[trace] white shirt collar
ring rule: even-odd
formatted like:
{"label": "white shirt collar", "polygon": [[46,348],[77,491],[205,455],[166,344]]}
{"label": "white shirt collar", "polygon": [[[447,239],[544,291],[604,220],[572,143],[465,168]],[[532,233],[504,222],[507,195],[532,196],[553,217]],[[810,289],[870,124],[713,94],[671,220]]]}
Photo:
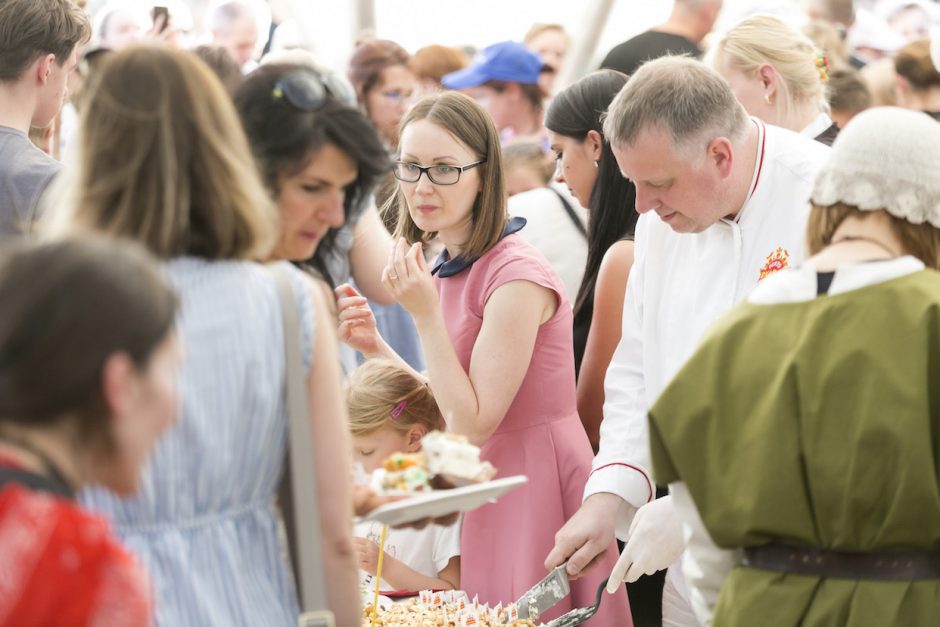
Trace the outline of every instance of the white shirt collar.
{"label": "white shirt collar", "polygon": [[800,131],[800,134],[811,139],[814,139],[828,129],[833,123],[833,122],[829,115],[824,112],[820,112],[810,124]]}
{"label": "white shirt collar", "polygon": [[[837,267],[828,294],[833,295],[848,292],[898,278],[924,270],[924,264],[914,257],[905,255],[897,258],[877,261],[843,264]],[[774,274],[761,281],[747,299],[750,303],[763,305],[790,302],[797,302],[813,300],[817,297],[816,268],[810,263],[805,263],[801,267],[782,271]]]}

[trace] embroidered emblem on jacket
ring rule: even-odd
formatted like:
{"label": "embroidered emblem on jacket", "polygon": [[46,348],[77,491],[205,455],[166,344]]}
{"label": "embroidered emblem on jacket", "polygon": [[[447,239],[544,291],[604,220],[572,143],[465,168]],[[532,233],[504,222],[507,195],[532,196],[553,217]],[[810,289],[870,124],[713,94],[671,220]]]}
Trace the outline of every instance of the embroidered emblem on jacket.
{"label": "embroidered emblem on jacket", "polygon": [[779,247],[766,257],[764,265],[760,270],[759,281],[774,273],[789,267],[788,261],[790,256],[789,250]]}

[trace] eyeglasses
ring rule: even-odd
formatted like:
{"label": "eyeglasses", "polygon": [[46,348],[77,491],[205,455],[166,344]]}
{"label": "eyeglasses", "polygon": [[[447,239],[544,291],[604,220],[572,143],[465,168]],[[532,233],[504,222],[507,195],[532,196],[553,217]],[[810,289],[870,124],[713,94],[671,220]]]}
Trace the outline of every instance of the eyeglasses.
{"label": "eyeglasses", "polygon": [[414,163],[400,162],[395,162],[393,173],[398,180],[409,183],[417,183],[422,174],[426,174],[430,182],[439,185],[452,185],[458,182],[463,171],[471,169],[485,163],[485,159],[462,166],[444,165],[422,166]]}
{"label": "eyeglasses", "polygon": [[401,102],[410,100],[413,96],[413,91],[409,90],[408,91],[400,90],[390,90],[381,92],[382,97],[393,102]]}
{"label": "eyeglasses", "polygon": [[293,70],[283,75],[277,82],[272,93],[273,98],[277,100],[283,99],[296,108],[302,111],[311,112],[321,109],[330,97],[342,102],[348,102],[354,98],[349,87],[334,75],[329,73],[321,75],[311,70]]}

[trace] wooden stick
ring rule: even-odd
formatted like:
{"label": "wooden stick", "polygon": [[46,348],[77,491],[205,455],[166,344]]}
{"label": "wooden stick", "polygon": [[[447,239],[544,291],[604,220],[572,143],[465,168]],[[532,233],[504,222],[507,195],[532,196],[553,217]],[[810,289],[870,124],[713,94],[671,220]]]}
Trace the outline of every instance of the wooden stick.
{"label": "wooden stick", "polygon": [[371,620],[371,626],[375,627],[375,623],[377,616],[377,608],[379,595],[385,543],[388,526],[383,524],[379,548],[380,549],[377,566],[376,575],[376,581],[374,594],[373,609]]}

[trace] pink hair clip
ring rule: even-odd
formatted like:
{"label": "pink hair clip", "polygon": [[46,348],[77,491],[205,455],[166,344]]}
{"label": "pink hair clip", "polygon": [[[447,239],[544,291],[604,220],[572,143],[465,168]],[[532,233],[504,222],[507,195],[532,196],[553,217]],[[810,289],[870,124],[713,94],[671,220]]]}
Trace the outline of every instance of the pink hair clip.
{"label": "pink hair clip", "polygon": [[390,412],[391,420],[396,421],[400,417],[408,405],[408,401],[402,401],[395,406]]}

